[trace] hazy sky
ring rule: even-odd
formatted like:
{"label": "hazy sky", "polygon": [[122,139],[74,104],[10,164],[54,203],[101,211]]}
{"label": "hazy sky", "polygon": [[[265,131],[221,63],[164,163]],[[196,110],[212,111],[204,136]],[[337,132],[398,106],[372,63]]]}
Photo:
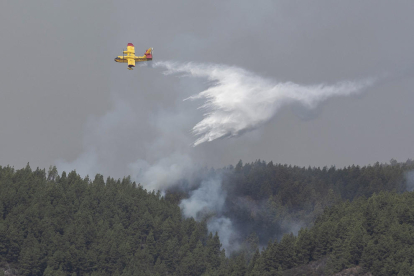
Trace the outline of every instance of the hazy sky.
{"label": "hazy sky", "polygon": [[[18,169],[30,162],[32,168],[58,164],[88,173],[100,172],[118,177],[145,166],[163,164],[173,171],[177,169],[174,165],[191,163],[219,167],[236,163],[240,159],[247,163],[259,159],[302,166],[345,166],[355,164],[365,165],[376,162],[387,162],[392,158],[402,161],[414,157],[414,62],[413,1],[189,1],[45,1],[0,1],[0,143],[0,165],[11,165]],[[331,98],[315,110],[306,111],[294,106],[286,106],[262,127],[235,138],[220,139],[192,147],[195,138],[190,129],[203,118],[202,102],[182,100],[205,89],[209,84],[201,79],[162,74],[163,69],[144,66],[128,72],[125,64],[114,63],[114,57],[120,55],[128,42],[134,43],[137,55],[142,55],[147,47],[154,47],[154,60],[221,64],[243,68],[265,78],[285,82],[289,81],[304,85],[325,84],[373,78],[378,82],[357,96]]]}

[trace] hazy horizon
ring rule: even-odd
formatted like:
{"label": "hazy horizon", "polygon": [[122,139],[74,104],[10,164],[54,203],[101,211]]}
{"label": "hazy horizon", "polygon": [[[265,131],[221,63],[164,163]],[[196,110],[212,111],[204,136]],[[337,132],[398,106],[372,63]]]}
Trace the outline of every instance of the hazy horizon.
{"label": "hazy horizon", "polygon": [[[59,171],[75,169],[83,173],[100,173],[118,178],[146,168],[163,167],[163,172],[179,174],[195,165],[219,168],[237,163],[240,159],[248,163],[258,159],[306,167],[368,165],[376,162],[385,163],[392,159],[402,162],[414,156],[412,118],[414,114],[412,87],[414,83],[412,50],[414,42],[410,27],[414,22],[411,13],[414,3],[402,1],[366,1],[359,3],[316,1],[309,3],[286,1],[264,1],[253,3],[248,1],[196,2],[177,1],[173,3],[137,1],[110,1],[60,2],[45,0],[39,2],[5,1],[0,4],[0,31],[4,40],[1,46],[0,83],[2,98],[0,102],[2,154],[0,164],[22,168],[29,162],[32,168],[57,165]],[[165,69],[153,66],[137,66],[132,72],[113,60],[129,42],[134,43],[137,55],[141,55],[149,47],[154,47],[154,61],[218,65],[239,68],[271,83],[292,83],[300,87],[329,87],[342,82],[356,82],[375,78],[375,83],[352,95],[327,98],[311,109],[303,108],[302,104],[287,104],[259,120],[242,126],[232,124],[224,129],[208,123],[209,134],[224,137],[192,147],[198,139],[191,130],[204,119],[203,99],[182,101],[208,89],[211,84],[203,78],[163,74]],[[235,90],[230,101],[226,101],[226,108],[232,106],[239,94]],[[256,114],[263,102],[259,101],[249,108]],[[247,106],[239,105],[238,112]]]}

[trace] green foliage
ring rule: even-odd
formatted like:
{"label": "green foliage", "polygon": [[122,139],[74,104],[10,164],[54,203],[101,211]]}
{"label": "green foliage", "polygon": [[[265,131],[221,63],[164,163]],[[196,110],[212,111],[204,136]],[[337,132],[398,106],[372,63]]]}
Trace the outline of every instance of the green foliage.
{"label": "green foliage", "polygon": [[[294,268],[315,262],[326,263],[326,273],[332,273],[357,265],[376,275],[414,275],[414,197],[412,193],[397,194],[405,190],[405,172],[414,169],[414,162],[379,164],[364,167],[352,166],[343,169],[329,168],[303,168],[259,161],[244,164],[240,159],[239,164],[218,171],[205,170],[205,176],[222,175],[222,185],[227,197],[222,215],[231,219],[241,232],[240,250],[226,258],[217,233],[208,233],[206,223],[183,218],[178,205],[188,191],[168,192],[164,199],[159,192],[146,191],[142,186],[131,181],[129,177],[117,180],[97,174],[94,179],[81,178],[75,171],[59,175],[55,167],[50,167],[48,171],[38,169],[33,172],[29,165],[20,170],[0,166],[0,263],[19,269],[19,275],[293,275]],[[269,240],[268,246],[260,253],[259,248]],[[308,227],[300,230],[297,236],[293,235],[301,227]],[[188,187],[198,187],[192,183]]]}
{"label": "green foliage", "polygon": [[[116,180],[109,178],[105,181],[101,175],[97,175],[93,181],[81,178],[75,171],[59,176],[55,167],[49,169],[48,175],[42,170],[32,171],[29,166],[16,171],[9,167],[0,167],[0,263],[6,263],[18,270],[20,275],[200,275],[208,270],[214,274],[224,260],[224,256],[218,236],[208,235],[205,223],[199,223],[192,219],[183,219],[179,207],[161,197],[160,193],[149,192],[127,178]],[[184,274],[178,273],[185,270]]]}
{"label": "green foliage", "polygon": [[254,267],[249,275],[264,275],[273,270],[279,265],[279,270],[286,270],[328,256],[328,262],[324,271],[329,275],[347,268],[359,266],[375,275],[412,275],[414,259],[414,201],[414,192],[407,192],[399,195],[391,192],[381,192],[367,199],[361,198],[351,203],[348,201],[337,204],[329,208],[319,217],[314,226],[309,229],[302,229],[296,237],[291,234],[284,235],[281,241],[269,245],[254,261]]}
{"label": "green foliage", "polygon": [[[239,226],[241,239],[246,239],[250,233],[257,233],[260,245],[265,245],[269,239],[280,238],[286,233],[296,232],[302,227],[310,227],[325,208],[344,200],[352,201],[361,197],[368,197],[375,193],[385,191],[401,193],[406,190],[406,181],[405,173],[414,169],[414,162],[410,160],[404,163],[397,163],[394,159],[388,164],[381,164],[377,163],[371,166],[351,166],[340,169],[334,167],[308,168],[270,163],[258,160],[254,163],[244,163],[240,160],[234,168],[230,167],[216,172],[223,175],[223,189],[227,192],[226,209],[223,214]],[[319,251],[324,249],[325,245],[321,244],[313,257],[319,258]],[[320,235],[324,235],[323,231],[329,231],[329,229],[322,229]]]}

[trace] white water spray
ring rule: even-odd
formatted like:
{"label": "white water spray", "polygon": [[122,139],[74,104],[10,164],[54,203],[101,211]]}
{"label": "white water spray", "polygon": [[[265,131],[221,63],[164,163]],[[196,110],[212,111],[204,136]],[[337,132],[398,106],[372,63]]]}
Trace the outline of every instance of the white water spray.
{"label": "white water spray", "polygon": [[283,83],[263,78],[241,68],[222,65],[167,62],[155,62],[153,67],[161,67],[166,69],[165,74],[183,73],[188,76],[205,78],[213,83],[209,88],[196,95],[189,97],[190,100],[199,99],[204,99],[205,103],[200,108],[206,109],[205,117],[193,127],[193,133],[198,137],[194,143],[194,146],[223,137],[236,136],[245,131],[255,129],[272,118],[281,107],[289,104],[298,103],[309,109],[315,108],[319,103],[333,96],[345,96],[358,93],[364,88],[372,84],[374,80],[366,80],[354,82],[348,81],[340,82],[330,86],[324,84],[305,86],[290,82]]}

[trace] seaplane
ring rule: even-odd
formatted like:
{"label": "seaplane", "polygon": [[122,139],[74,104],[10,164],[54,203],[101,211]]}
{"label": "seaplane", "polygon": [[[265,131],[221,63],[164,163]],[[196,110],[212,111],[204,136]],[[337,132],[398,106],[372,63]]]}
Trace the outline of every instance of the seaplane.
{"label": "seaplane", "polygon": [[118,56],[114,59],[116,63],[117,62],[124,63],[128,63],[128,70],[133,70],[133,66],[134,68],[136,62],[148,61],[152,60],[153,50],[153,48],[148,48],[143,56],[135,56],[135,48],[133,44],[128,42],[127,46],[127,50],[123,51],[123,55],[122,56]]}

